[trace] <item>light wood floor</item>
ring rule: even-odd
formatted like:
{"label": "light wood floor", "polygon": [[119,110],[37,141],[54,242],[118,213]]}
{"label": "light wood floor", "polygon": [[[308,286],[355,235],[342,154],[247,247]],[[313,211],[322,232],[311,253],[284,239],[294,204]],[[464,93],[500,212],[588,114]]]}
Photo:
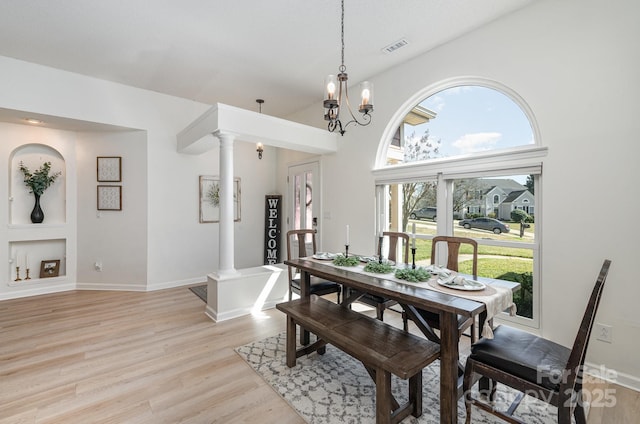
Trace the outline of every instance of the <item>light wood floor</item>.
{"label": "light wood floor", "polygon": [[[284,316],[276,310],[267,311],[263,317],[244,317],[216,324],[204,315],[204,303],[185,287],[147,293],[77,291],[0,302],[0,423],[154,423],[301,423],[305,422],[233,351],[235,347],[281,332],[285,327]],[[592,411],[589,424],[638,422],[639,393],[617,387],[617,406]],[[399,320],[398,315],[388,311],[384,321]]]}

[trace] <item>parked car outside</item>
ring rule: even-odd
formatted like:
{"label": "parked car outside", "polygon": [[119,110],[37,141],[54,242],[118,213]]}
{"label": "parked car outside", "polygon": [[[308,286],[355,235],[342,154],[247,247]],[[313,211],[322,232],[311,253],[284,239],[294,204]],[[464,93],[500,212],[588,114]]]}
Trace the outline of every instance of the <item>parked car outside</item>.
{"label": "parked car outside", "polygon": [[464,227],[465,229],[476,228],[485,230],[492,231],[496,234],[507,233],[510,231],[509,225],[502,222],[496,219],[483,217],[478,218],[464,219],[459,221],[459,225]]}
{"label": "parked car outside", "polygon": [[413,211],[410,215],[411,220],[412,219],[431,219],[436,222],[437,213],[437,209],[434,207],[425,207]]}

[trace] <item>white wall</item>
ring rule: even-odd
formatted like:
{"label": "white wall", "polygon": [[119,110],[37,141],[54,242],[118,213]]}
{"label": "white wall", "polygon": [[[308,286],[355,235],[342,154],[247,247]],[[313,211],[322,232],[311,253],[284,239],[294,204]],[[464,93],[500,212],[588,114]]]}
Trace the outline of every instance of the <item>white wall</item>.
{"label": "white wall", "polygon": [[[566,345],[571,344],[602,261],[607,257],[613,261],[597,321],[614,326],[613,344],[592,340],[587,361],[605,365],[620,373],[619,381],[640,388],[640,364],[637,360],[640,336],[640,318],[637,313],[640,286],[635,280],[640,230],[633,222],[640,207],[637,177],[638,157],[637,134],[640,130],[637,102],[640,95],[640,51],[637,47],[640,31],[636,18],[640,13],[640,3],[630,0],[610,2],[549,0],[539,2],[371,79],[377,88],[373,123],[367,127],[350,128],[340,141],[338,154],[324,158],[325,167],[332,171],[324,174],[324,207],[334,218],[324,224],[325,250],[340,249],[345,224],[350,224],[353,251],[366,251],[373,243],[373,180],[371,172],[382,133],[394,114],[416,93],[432,85],[453,77],[476,76],[498,81],[518,93],[532,109],[540,129],[542,145],[550,149],[543,166],[541,215],[536,216],[542,231],[542,335]],[[322,127],[322,110],[319,103],[291,118],[301,122]],[[356,215],[351,211],[356,207],[363,212]]]}
{"label": "white wall", "polygon": [[[121,85],[0,56],[0,67],[3,77],[0,81],[0,108],[9,109],[117,126],[146,132],[146,142],[121,134],[78,133],[87,142],[77,149],[83,156],[77,160],[83,171],[82,186],[77,193],[89,197],[80,222],[83,233],[80,244],[84,249],[78,269],[83,273],[78,282],[94,288],[111,288],[118,281],[128,289],[155,289],[202,281],[206,281],[206,274],[216,270],[218,259],[218,224],[200,224],[198,218],[198,175],[219,175],[218,149],[199,156],[178,154],[176,150],[176,135],[210,106],[203,104]],[[235,145],[235,175],[242,179],[242,221],[233,225],[236,232],[236,267],[243,268],[262,264],[262,248],[264,217],[264,195],[276,192],[276,156],[274,150],[266,147],[263,160],[258,160],[254,144],[237,141]],[[123,194],[141,198],[124,198],[122,213],[103,213],[99,224],[95,217],[94,195],[95,185],[94,157],[101,152],[119,156],[105,144],[120,137],[137,144],[115,143],[122,152],[124,172]],[[120,219],[126,224],[102,239],[100,246],[88,246],[97,235],[91,225],[96,224],[109,231],[116,228]],[[91,269],[98,255],[103,257],[104,272],[99,275]],[[123,256],[122,244],[129,241],[132,257]],[[137,260],[146,248],[146,260],[134,264],[128,261]],[[122,267],[122,280],[110,271]],[[73,221],[75,230],[76,200],[74,196]],[[139,169],[134,166],[141,160],[147,160]],[[146,166],[146,176],[138,175]],[[1,244],[5,245],[6,235],[0,239]],[[128,205],[137,205],[136,209],[128,209]],[[135,227],[136,222],[147,228]],[[23,131],[35,131],[25,126]],[[74,177],[72,191],[76,192]],[[139,203],[144,198],[146,207]]]}
{"label": "white wall", "polygon": [[[78,176],[78,264],[77,283],[79,288],[138,290],[146,290],[147,282],[147,163],[146,155],[147,147],[147,134],[143,131],[118,131],[116,132],[79,132],[77,146]],[[121,182],[97,182],[96,161],[97,156],[118,156],[122,157]],[[97,211],[97,185],[118,185],[122,187],[122,211]],[[97,262],[102,263],[102,270],[98,271],[93,265]]]}

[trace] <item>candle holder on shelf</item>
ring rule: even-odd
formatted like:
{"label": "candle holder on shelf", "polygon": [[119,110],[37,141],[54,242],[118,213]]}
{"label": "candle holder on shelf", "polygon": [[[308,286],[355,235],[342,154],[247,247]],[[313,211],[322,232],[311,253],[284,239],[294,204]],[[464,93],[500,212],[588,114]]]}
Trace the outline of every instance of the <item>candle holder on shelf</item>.
{"label": "candle holder on shelf", "polygon": [[13,281],[21,281],[22,279],[20,277],[20,267],[18,266],[16,266],[16,279]]}
{"label": "candle holder on shelf", "polygon": [[26,275],[25,280],[29,280],[31,279],[30,274],[30,269],[28,268],[26,268]]}
{"label": "candle holder on shelf", "polygon": [[349,255],[349,245],[347,244],[345,244],[345,257],[348,257]]}
{"label": "candle holder on shelf", "polygon": [[412,256],[412,269],[415,269],[416,267],[415,260],[416,248],[414,247],[411,248]]}

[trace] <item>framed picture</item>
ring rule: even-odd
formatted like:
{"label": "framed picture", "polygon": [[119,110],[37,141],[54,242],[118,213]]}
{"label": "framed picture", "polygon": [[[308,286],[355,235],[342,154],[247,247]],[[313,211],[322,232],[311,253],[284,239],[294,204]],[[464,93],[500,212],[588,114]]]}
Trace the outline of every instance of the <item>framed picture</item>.
{"label": "framed picture", "polygon": [[122,186],[102,185],[97,185],[97,210],[115,210],[119,211],[122,210]]}
{"label": "framed picture", "polygon": [[97,182],[121,182],[121,157],[97,157]]}
{"label": "framed picture", "polygon": [[[219,222],[220,218],[220,180],[219,176],[199,176],[199,201],[200,223],[210,223]],[[241,199],[240,178],[236,177],[233,182],[234,221],[238,222],[241,218]]]}
{"label": "framed picture", "polygon": [[55,260],[45,260],[41,261],[40,274],[40,278],[58,277],[60,269],[60,259]]}

